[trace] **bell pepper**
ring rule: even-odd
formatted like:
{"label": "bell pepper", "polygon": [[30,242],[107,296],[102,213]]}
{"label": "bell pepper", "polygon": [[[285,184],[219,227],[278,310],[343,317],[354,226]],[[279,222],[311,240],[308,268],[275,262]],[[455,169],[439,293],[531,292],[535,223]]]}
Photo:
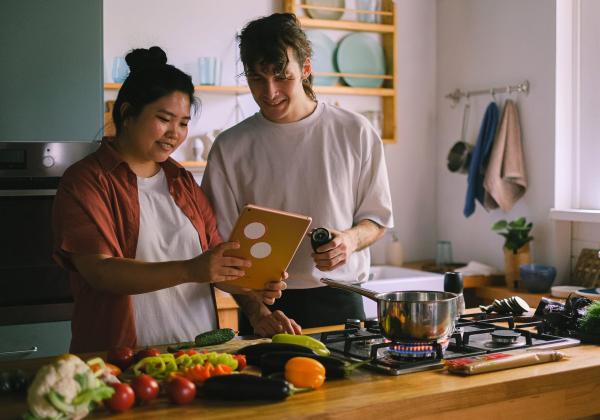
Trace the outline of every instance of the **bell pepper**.
{"label": "bell pepper", "polygon": [[319,361],[305,357],[294,357],[285,364],[285,379],[296,387],[317,389],[325,382],[325,368]]}
{"label": "bell pepper", "polygon": [[272,342],[275,343],[293,344],[303,346],[309,348],[319,355],[324,356],[329,356],[330,352],[325,345],[321,342],[312,337],[305,335],[299,335],[285,334],[277,334],[272,337]]}
{"label": "bell pepper", "polygon": [[237,370],[240,371],[242,371],[247,365],[246,356],[241,354],[234,354],[236,355],[232,355],[235,360],[237,360],[238,364]]}

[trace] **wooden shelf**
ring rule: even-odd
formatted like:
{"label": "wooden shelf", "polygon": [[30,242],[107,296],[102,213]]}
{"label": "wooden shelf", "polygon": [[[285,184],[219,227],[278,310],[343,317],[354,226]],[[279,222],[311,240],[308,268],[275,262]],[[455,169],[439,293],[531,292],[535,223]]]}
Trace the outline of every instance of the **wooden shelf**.
{"label": "wooden shelf", "polygon": [[206,161],[181,161],[179,162],[183,167],[188,168],[193,168],[206,167],[207,163]]}
{"label": "wooden shelf", "polygon": [[388,24],[369,23],[353,21],[332,20],[318,19],[314,19],[306,17],[299,17],[299,20],[303,28],[317,28],[339,30],[370,32],[390,34],[395,34],[395,29],[394,25]]}
{"label": "wooden shelf", "polygon": [[[194,88],[197,92],[198,91],[213,93],[223,93],[227,94],[236,93],[250,93],[248,86],[225,86],[203,85],[195,85]],[[119,90],[121,87],[121,83],[104,83],[104,90]]]}

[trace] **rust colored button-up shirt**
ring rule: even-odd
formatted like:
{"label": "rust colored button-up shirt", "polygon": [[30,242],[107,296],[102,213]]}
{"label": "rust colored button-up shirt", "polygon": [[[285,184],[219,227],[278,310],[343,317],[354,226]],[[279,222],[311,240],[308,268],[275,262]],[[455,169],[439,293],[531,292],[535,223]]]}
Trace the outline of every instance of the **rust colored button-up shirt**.
{"label": "rust colored button-up shirt", "polygon": [[[55,199],[53,215],[54,243],[54,258],[57,263],[69,271],[71,287],[75,302],[72,323],[71,352],[99,351],[115,347],[136,345],[136,332],[131,296],[119,295],[93,288],[76,270],[70,259],[72,254],[86,255],[101,254],[125,258],[135,258],[140,222],[140,212],[137,187],[137,177],[108,141],[104,140],[98,150],[68,168],[61,180]],[[176,204],[189,219],[198,233],[202,250],[209,250],[221,242],[211,205],[191,174],[173,160],[169,159],[161,164],[166,176],[170,192]]]}

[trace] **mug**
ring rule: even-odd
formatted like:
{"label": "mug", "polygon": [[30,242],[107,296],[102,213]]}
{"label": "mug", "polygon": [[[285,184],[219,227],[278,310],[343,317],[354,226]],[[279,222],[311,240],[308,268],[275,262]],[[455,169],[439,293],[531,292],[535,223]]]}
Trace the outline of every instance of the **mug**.
{"label": "mug", "polygon": [[116,57],[113,59],[112,72],[112,78],[115,83],[123,83],[128,76],[130,71],[129,67],[126,62],[124,57]]}
{"label": "mug", "polygon": [[215,57],[199,57],[199,85],[218,85],[220,82],[220,78],[221,70],[220,61]]}

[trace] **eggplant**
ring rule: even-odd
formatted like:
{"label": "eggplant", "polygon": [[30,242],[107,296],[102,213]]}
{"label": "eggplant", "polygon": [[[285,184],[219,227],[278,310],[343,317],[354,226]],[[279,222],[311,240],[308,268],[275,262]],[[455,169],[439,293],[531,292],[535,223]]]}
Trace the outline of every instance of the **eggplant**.
{"label": "eggplant", "polygon": [[284,372],[286,362],[295,357],[307,357],[315,360],[319,362],[325,367],[327,379],[337,379],[347,377],[350,373],[358,364],[352,364],[337,358],[317,355],[311,355],[303,353],[286,351],[280,352],[272,352],[263,354],[260,359],[260,366],[263,377],[276,373]]}
{"label": "eggplant", "polygon": [[232,374],[230,375],[221,375],[208,378],[200,389],[202,394],[208,399],[229,400],[241,401],[246,400],[261,400],[280,401],[285,399],[293,393],[293,392],[288,382],[279,379],[265,378],[254,375],[244,374]]}
{"label": "eggplant", "polygon": [[244,347],[237,351],[236,354],[241,354],[246,356],[246,360],[248,365],[260,366],[260,359],[262,355],[266,353],[290,351],[293,352],[302,353],[306,355],[317,355],[314,351],[309,348],[300,345],[279,343],[260,343]]}

